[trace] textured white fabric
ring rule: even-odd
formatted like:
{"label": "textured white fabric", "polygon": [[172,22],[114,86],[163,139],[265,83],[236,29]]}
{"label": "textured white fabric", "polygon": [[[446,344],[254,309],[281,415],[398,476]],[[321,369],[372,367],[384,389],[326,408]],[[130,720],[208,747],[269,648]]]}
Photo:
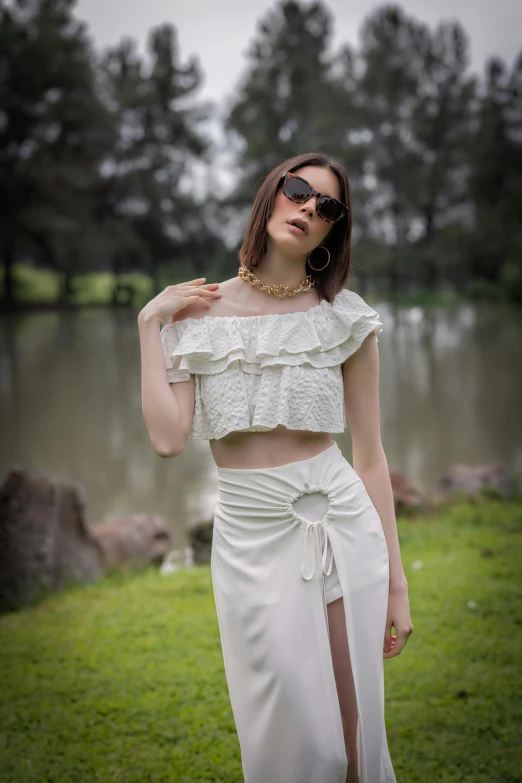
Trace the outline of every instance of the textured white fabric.
{"label": "textured white fabric", "polygon": [[342,289],[331,304],[325,300],[305,311],[249,316],[215,316],[191,317],[163,326],[161,336],[169,382],[187,381],[194,373],[196,392],[195,407],[190,438],[195,439],[218,439],[233,431],[268,431],[281,424],[292,430],[337,433],[343,432],[346,426],[342,363],[359,348],[365,338],[373,331],[377,335],[384,329],[377,312],[365,303],[361,296],[347,289]]}
{"label": "textured white fabric", "polygon": [[[226,675],[241,752],[244,783],[345,783],[348,762],[329,639],[328,615],[323,593],[334,561],[343,602],[358,713],[357,740],[360,783],[397,783],[386,736],[383,648],[389,591],[389,554],[380,517],[362,481],[335,443],[311,458],[271,468],[218,468],[219,494],[214,516],[211,558],[211,571]],[[328,498],[325,513],[309,513],[297,504],[301,497],[314,498],[320,492]]]}

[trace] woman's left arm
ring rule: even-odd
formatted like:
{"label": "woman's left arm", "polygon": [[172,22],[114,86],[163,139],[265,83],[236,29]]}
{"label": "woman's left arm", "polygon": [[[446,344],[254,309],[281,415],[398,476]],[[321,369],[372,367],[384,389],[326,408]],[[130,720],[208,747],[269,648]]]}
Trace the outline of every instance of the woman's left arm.
{"label": "woman's left arm", "polygon": [[[380,427],[379,380],[379,361],[378,342],[373,332],[363,342],[359,349],[344,362],[343,367],[345,409],[352,439],[353,455],[353,468],[361,479],[380,517],[388,548],[390,572],[388,614],[384,644],[384,657],[392,657],[400,652],[414,628],[410,616],[407,581],[402,564],[392,489],[387,460],[382,444]],[[392,624],[398,633],[396,637],[391,634]]]}

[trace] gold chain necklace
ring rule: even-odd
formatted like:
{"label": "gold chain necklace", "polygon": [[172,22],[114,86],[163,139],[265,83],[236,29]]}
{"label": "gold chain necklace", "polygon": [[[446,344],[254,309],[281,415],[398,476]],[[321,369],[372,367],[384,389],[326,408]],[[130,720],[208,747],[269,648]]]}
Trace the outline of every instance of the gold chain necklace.
{"label": "gold chain necklace", "polygon": [[266,284],[255,275],[252,271],[241,265],[237,275],[251,285],[276,296],[279,298],[294,296],[298,293],[310,290],[315,285],[315,281],[313,277],[308,275],[296,286],[288,285],[286,286],[274,284]]}

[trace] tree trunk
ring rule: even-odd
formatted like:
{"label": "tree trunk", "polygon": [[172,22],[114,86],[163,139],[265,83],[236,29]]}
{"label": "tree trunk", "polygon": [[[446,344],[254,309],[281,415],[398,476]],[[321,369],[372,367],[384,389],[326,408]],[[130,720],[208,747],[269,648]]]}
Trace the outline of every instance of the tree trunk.
{"label": "tree trunk", "polygon": [[70,303],[70,298],[74,292],[74,276],[69,270],[64,272],[60,273],[60,289],[59,293],[58,304],[66,304]]}
{"label": "tree trunk", "polygon": [[160,277],[159,266],[156,261],[152,261],[152,275],[153,285],[154,297],[160,292]]}
{"label": "tree trunk", "polygon": [[14,270],[14,244],[12,234],[8,233],[4,240],[3,245],[2,260],[4,268],[3,289],[3,293],[0,302],[0,308],[7,310],[14,309],[16,304],[15,297],[15,289],[13,272]]}

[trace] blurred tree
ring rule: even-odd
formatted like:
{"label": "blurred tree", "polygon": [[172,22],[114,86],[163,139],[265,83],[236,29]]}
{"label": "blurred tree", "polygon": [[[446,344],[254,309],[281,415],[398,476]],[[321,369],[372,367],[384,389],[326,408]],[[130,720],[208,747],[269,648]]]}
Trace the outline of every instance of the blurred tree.
{"label": "blurred tree", "polygon": [[432,35],[427,27],[406,16],[397,5],[384,5],[367,17],[362,27],[360,51],[345,45],[335,57],[327,54],[331,23],[329,13],[319,2],[307,6],[285,0],[261,22],[249,53],[249,65],[240,86],[239,95],[226,117],[226,129],[241,139],[239,184],[224,202],[225,209],[247,213],[260,181],[276,163],[299,152],[321,150],[343,161],[348,171],[352,187],[354,218],[354,244],[359,259],[364,252],[364,266],[356,260],[357,275],[364,282],[370,270],[385,276],[392,292],[404,286],[409,280],[432,287],[466,261],[460,253],[443,253],[446,236],[455,244],[455,235],[467,233],[471,221],[472,207],[468,190],[470,167],[467,153],[473,129],[472,105],[475,94],[475,78],[466,76],[468,40],[458,24],[441,24]]}
{"label": "blurred tree", "polygon": [[335,96],[329,78],[330,67],[327,51],[331,29],[331,17],[329,11],[320,3],[315,2],[307,6],[287,0],[268,13],[258,26],[258,33],[249,50],[247,71],[241,83],[237,99],[231,107],[225,121],[227,131],[238,135],[243,143],[238,162],[239,180],[236,188],[224,202],[225,206],[249,208],[261,180],[276,165],[288,157],[309,151],[338,149],[344,131],[336,120]]}
{"label": "blurred tree", "polygon": [[[211,106],[195,99],[202,77],[196,58],[181,64],[176,29],[167,24],[151,30],[143,58],[129,39],[97,56],[82,24],[74,18],[75,0],[14,0],[0,5],[0,259],[6,271],[2,304],[14,304],[13,263],[21,258],[59,272],[62,302],[72,294],[75,273],[109,268],[117,277],[112,301],[118,302],[121,273],[144,268],[152,274],[156,291],[161,287],[161,267],[173,277],[233,269],[241,228],[261,180],[275,164],[301,151],[321,151],[344,162],[351,179],[354,215],[354,272],[363,288],[372,275],[386,280],[388,290],[399,291],[420,286],[432,289],[448,282],[473,294],[522,300],[522,158],[522,52],[511,71],[496,57],[487,64],[484,81],[466,74],[468,41],[460,25],[443,23],[433,32],[391,3],[378,8],[363,21],[360,47],[343,46],[337,54],[328,52],[332,25],[330,11],[320,2],[282,1],[261,20],[248,53],[248,65],[225,116],[228,149],[237,148],[237,184],[225,200],[212,188],[211,165],[216,149],[201,130],[211,116]],[[197,198],[205,174],[208,192]]]}
{"label": "blurred tree", "polygon": [[518,302],[522,302],[522,51],[514,62],[511,74],[499,58],[491,58],[486,66],[486,78],[482,89],[475,136],[470,147],[470,159],[472,167],[471,194],[474,204],[473,230],[470,234],[469,249],[471,281],[470,290],[477,294],[497,297],[501,295]]}
{"label": "blurred tree", "polygon": [[180,63],[176,32],[172,26],[164,25],[151,31],[148,42],[149,63],[144,63],[136,51],[136,44],[128,39],[107,52],[103,60],[105,97],[114,112],[117,128],[117,141],[113,153],[104,168],[104,177],[100,183],[101,217],[111,233],[122,233],[118,226],[125,225],[125,242],[116,244],[112,257],[113,270],[117,273],[122,269],[123,257],[131,264],[148,268],[153,276],[156,292],[160,287],[159,266],[174,258],[191,253],[195,272],[205,263],[207,254],[221,245],[204,220],[203,209],[191,192],[182,188],[183,179],[189,170],[191,161],[204,159],[210,144],[196,128],[207,117],[210,107],[194,103],[193,94],[201,83],[201,74],[197,60],[192,57],[186,66]]}
{"label": "blurred tree", "polygon": [[[338,82],[347,84],[346,102],[353,125],[349,142],[364,150],[362,187],[355,188],[356,198],[364,204],[362,223],[364,245],[372,246],[376,241],[389,251],[380,253],[380,271],[386,273],[390,290],[396,291],[411,279],[430,287],[435,286],[446,265],[444,253],[430,251],[441,242],[434,235],[453,221],[462,222],[461,230],[469,223],[471,206],[468,191],[469,166],[466,155],[472,134],[472,102],[475,92],[475,80],[465,76],[468,43],[464,32],[458,24],[441,24],[432,35],[427,26],[407,17],[398,5],[384,5],[366,18],[361,30],[361,47],[355,64],[351,49],[339,57]],[[341,112],[346,113],[341,96],[338,103]]]}
{"label": "blurred tree", "polygon": [[70,294],[72,276],[86,266],[85,249],[95,230],[92,216],[94,188],[98,165],[111,142],[112,132],[110,115],[96,94],[91,45],[84,28],[72,15],[74,0],[14,0],[9,7],[0,6],[0,212],[1,256],[4,267],[3,305],[9,307],[16,303],[12,273],[14,261],[25,254],[37,262],[60,273],[62,301]]}

